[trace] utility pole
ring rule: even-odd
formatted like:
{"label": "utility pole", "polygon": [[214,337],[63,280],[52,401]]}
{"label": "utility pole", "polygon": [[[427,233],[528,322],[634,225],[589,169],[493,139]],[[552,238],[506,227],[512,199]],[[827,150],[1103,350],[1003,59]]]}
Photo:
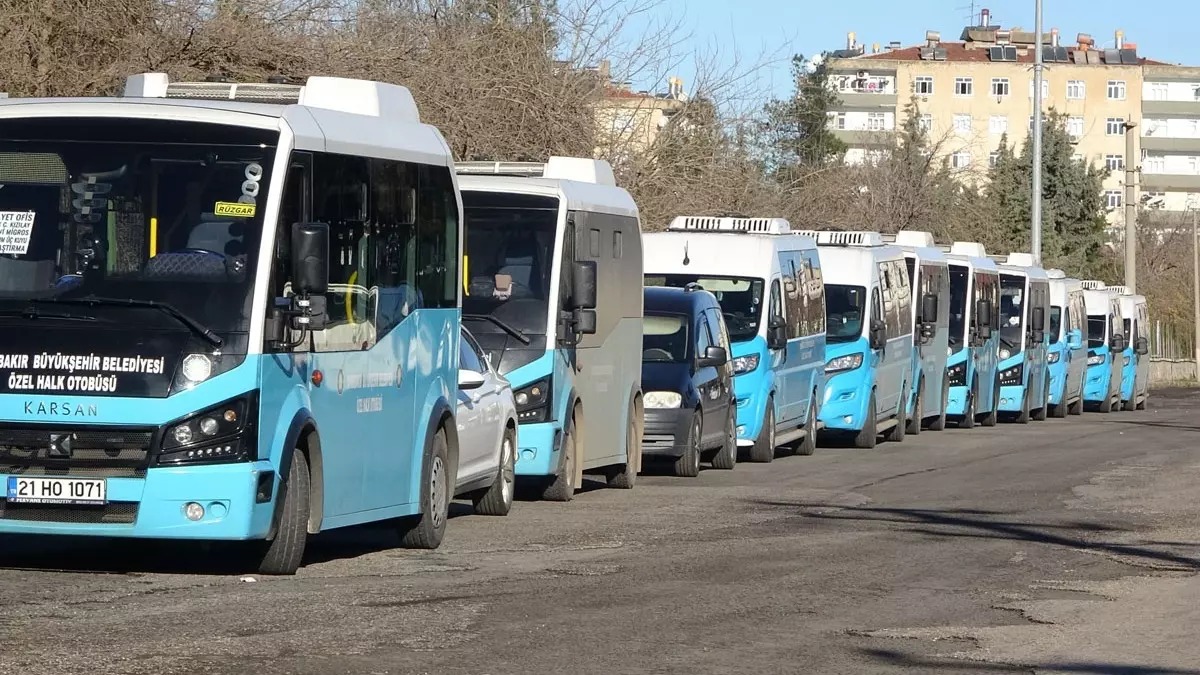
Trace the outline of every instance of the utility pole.
{"label": "utility pole", "polygon": [[1043,142],[1042,93],[1044,58],[1043,51],[1042,0],[1035,0],[1035,31],[1036,41],[1034,71],[1034,88],[1033,105],[1034,109],[1031,212],[1031,252],[1035,265],[1041,265],[1042,221],[1042,170]]}
{"label": "utility pole", "polygon": [[1125,143],[1124,167],[1125,171],[1124,218],[1125,240],[1124,263],[1124,282],[1132,294],[1136,291],[1136,250],[1137,246],[1136,231],[1137,208],[1136,187],[1137,161],[1135,157],[1136,147],[1136,121],[1130,120],[1124,123]]}
{"label": "utility pole", "polygon": [[1196,374],[1196,378],[1200,382],[1200,230],[1198,230],[1198,218],[1200,212],[1193,208],[1192,213],[1193,273],[1194,315],[1194,333],[1193,338]]}

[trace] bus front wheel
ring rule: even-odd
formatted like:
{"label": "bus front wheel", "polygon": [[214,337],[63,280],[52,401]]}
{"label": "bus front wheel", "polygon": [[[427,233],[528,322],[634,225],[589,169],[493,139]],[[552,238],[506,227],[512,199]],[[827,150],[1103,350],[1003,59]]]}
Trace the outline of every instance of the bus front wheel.
{"label": "bus front wheel", "polygon": [[273,539],[266,543],[258,562],[258,573],[271,575],[294,575],[301,564],[306,545],[309,514],[310,476],[308,464],[303,451],[294,449],[286,483],[279,486],[279,518]]}
{"label": "bus front wheel", "polygon": [[643,414],[640,408],[640,400],[634,402],[629,413],[626,444],[626,463],[610,468],[606,475],[606,483],[609,488],[620,489],[632,489],[636,482],[637,475],[640,470],[642,445],[642,426]]}
{"label": "bus front wheel", "polygon": [[444,536],[447,520],[453,480],[449,470],[447,437],[444,428],[439,428],[431,442],[430,449],[423,463],[419,514],[401,519],[400,525],[401,543],[405,548],[434,549],[439,547]]}
{"label": "bus front wheel", "polygon": [[550,482],[543,491],[542,498],[549,501],[565,502],[572,500],[575,490],[575,481],[577,454],[578,448],[576,442],[576,415],[573,411],[567,427],[564,429],[561,444],[560,455],[556,475],[550,478]]}

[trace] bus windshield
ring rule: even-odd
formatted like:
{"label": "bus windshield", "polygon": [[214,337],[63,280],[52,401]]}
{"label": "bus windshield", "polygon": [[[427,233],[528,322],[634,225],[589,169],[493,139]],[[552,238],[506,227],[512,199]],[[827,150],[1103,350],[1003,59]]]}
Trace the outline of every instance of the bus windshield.
{"label": "bus windshield", "polygon": [[[40,118],[5,120],[0,135],[0,311],[11,314],[35,305],[39,310],[77,311],[100,323],[160,330],[180,330],[178,319],[158,310],[165,302],[215,333],[248,332],[254,275],[278,132],[202,122],[119,118]],[[85,297],[105,301],[82,308],[77,303]]]}
{"label": "bus windshield", "polygon": [[1025,288],[1025,277],[1014,275],[1001,274],[1000,279],[1001,293],[1000,304],[1001,324],[1000,339],[1004,347],[1014,353],[1021,351],[1024,326]]}
{"label": "bus windshield", "polygon": [[764,280],[754,278],[705,276],[681,274],[655,275],[651,274],[644,277],[644,285],[649,286],[662,286],[682,288],[693,283],[697,284],[714,295],[721,307],[731,342],[742,342],[752,339],[758,335],[763,305]]}
{"label": "bus windshield", "polygon": [[1106,330],[1108,322],[1107,317],[1098,315],[1088,315],[1088,344],[1089,348],[1094,348],[1103,347],[1106,343]]}
{"label": "bus windshield", "polygon": [[859,286],[852,286],[836,284],[826,284],[826,313],[827,341],[833,343],[848,342],[858,339],[862,334],[865,309],[866,288]]}
{"label": "bus windshield", "polygon": [[949,347],[956,352],[962,349],[965,345],[968,321],[969,307],[967,306],[969,274],[968,269],[961,266],[949,265],[950,281]]}

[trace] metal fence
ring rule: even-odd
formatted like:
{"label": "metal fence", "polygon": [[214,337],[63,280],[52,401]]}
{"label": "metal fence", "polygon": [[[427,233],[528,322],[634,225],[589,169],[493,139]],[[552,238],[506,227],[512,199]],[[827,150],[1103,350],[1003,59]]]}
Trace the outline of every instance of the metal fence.
{"label": "metal fence", "polygon": [[1151,377],[1152,383],[1160,384],[1190,382],[1196,382],[1195,342],[1192,330],[1184,331],[1175,326],[1156,320],[1149,338],[1150,345]]}

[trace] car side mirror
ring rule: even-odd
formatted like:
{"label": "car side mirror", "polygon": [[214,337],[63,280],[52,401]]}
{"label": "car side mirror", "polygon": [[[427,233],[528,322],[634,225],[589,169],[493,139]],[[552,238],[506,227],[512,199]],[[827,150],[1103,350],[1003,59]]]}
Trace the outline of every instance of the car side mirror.
{"label": "car side mirror", "polygon": [[886,328],[886,324],[881,321],[874,321],[871,326],[869,338],[869,346],[873,349],[883,349],[886,345],[887,341]]}
{"label": "car side mirror", "polygon": [[593,309],[575,309],[572,314],[573,331],[578,335],[588,335],[597,333],[597,312]]}
{"label": "car side mirror", "polygon": [[1033,331],[1040,332],[1045,330],[1045,309],[1042,307],[1033,307],[1031,321]]}
{"label": "car side mirror", "polygon": [[697,367],[719,367],[725,365],[728,361],[728,355],[725,349],[719,346],[708,346],[702,357],[697,360]]}
{"label": "car side mirror", "polygon": [[992,304],[990,300],[983,299],[978,301],[976,307],[976,323],[981,328],[986,327],[990,328],[992,323],[993,309]]}
{"label": "car side mirror", "polygon": [[935,324],[938,317],[938,295],[931,293],[923,295],[920,308],[920,314],[922,322],[929,324]]}
{"label": "car side mirror", "polygon": [[767,340],[769,349],[776,350],[786,348],[787,340],[786,322],[783,317],[776,315],[771,317],[768,323]]}
{"label": "car side mirror", "polygon": [[1139,355],[1144,355],[1148,354],[1148,342],[1147,338],[1140,337],[1135,340],[1135,352]]}
{"label": "car side mirror", "polygon": [[459,389],[464,391],[476,389],[484,385],[485,381],[483,374],[467,369],[458,369],[458,385]]}
{"label": "car side mirror", "polygon": [[572,280],[573,288],[572,297],[574,310],[594,310],[597,305],[597,266],[595,261],[576,261],[572,268]]}
{"label": "car side mirror", "polygon": [[290,247],[291,251],[291,284],[294,292],[299,296],[323,295],[327,292],[329,280],[329,254],[330,242],[328,225],[324,223],[294,223],[292,227]]}

